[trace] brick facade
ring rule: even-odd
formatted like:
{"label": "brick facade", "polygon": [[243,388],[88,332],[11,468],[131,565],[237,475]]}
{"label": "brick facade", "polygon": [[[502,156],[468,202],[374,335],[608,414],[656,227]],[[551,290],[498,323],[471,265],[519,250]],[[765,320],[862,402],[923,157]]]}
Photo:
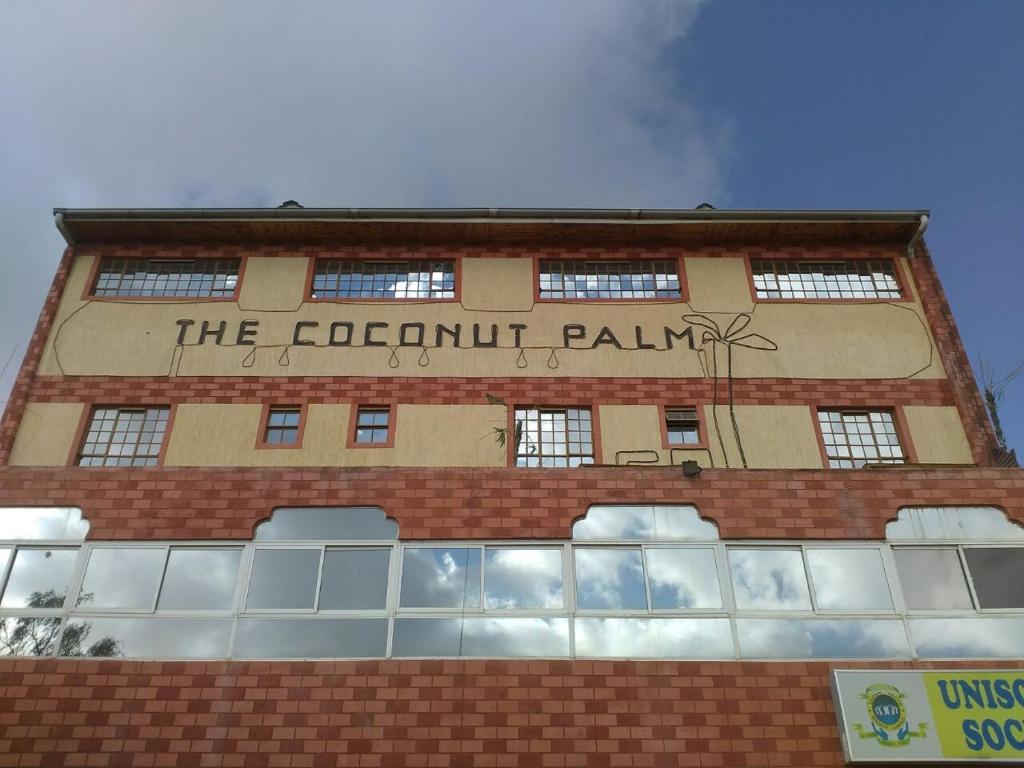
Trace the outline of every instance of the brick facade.
{"label": "brick facade", "polygon": [[[311,766],[834,766],[844,764],[828,682],[833,668],[1024,668],[1024,662],[697,662],[484,660],[264,662],[184,662],[59,659],[0,659],[0,768],[4,766]],[[572,523],[594,503],[690,503],[718,526],[722,539],[880,539],[901,506],[988,505],[1024,525],[1024,472],[991,467],[994,436],[930,256],[922,243],[909,264],[947,379],[876,380],[738,379],[733,386],[736,405],[824,403],[853,406],[956,405],[978,467],[836,471],[707,469],[691,478],[674,468],[594,467],[566,470],[483,469],[191,468],[113,469],[7,467],[16,432],[27,402],[132,403],[345,403],[368,398],[381,403],[484,404],[489,393],[511,403],[573,398],[610,405],[711,401],[712,385],[708,379],[534,377],[487,379],[444,377],[174,377],[36,376],[36,370],[70,270],[72,247],[63,256],[0,426],[0,505],[69,505],[82,507],[91,540],[250,540],[255,526],[278,506],[373,505],[398,522],[401,540],[494,540],[569,539]],[[679,256],[851,258],[900,256],[902,247],[890,244],[694,247],[432,247],[212,246],[78,246],[77,254],[128,257],[252,256],[497,257],[673,258]]]}

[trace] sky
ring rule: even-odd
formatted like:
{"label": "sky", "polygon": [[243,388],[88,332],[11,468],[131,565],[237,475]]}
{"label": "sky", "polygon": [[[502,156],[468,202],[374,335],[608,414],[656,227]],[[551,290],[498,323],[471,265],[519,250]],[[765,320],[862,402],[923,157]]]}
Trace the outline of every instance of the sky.
{"label": "sky", "polygon": [[[6,398],[64,244],[52,224],[52,207],[273,206],[290,197],[309,207],[561,207],[689,208],[706,201],[720,208],[929,208],[933,217],[926,236],[973,364],[982,360],[1002,374],[1024,358],[1021,303],[1024,293],[1024,2],[926,0],[825,2],[586,0],[487,2],[481,0],[336,2],[60,2],[5,0],[0,9],[0,403]],[[1024,375],[1007,388],[1001,412],[1008,443],[1024,454]]]}

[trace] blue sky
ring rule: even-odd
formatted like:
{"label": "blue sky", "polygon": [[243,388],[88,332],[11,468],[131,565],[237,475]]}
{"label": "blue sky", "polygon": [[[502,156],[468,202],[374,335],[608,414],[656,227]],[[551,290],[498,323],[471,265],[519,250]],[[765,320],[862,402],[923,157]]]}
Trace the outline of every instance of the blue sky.
{"label": "blue sky", "polygon": [[[537,206],[692,207],[705,200],[721,208],[931,208],[933,216],[927,237],[970,354],[1004,370],[1024,357],[1019,300],[1024,294],[1024,45],[1024,2],[725,2],[721,0],[571,0],[506,3],[457,0],[433,4],[387,0],[286,4],[257,0],[197,4],[90,1],[5,3],[0,31],[0,266],[0,368],[13,349],[14,360],[0,377],[0,402],[6,395],[63,245],[48,213],[53,206],[83,207],[272,205],[291,197],[311,206]],[[1007,391],[1002,417],[1010,444],[1024,450],[1024,382],[1022,378]]]}

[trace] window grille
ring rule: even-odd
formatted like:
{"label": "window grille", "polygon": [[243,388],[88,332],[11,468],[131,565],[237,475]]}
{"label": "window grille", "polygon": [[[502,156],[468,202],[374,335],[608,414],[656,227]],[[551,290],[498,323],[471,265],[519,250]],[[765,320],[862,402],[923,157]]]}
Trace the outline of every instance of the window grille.
{"label": "window grille", "polygon": [[123,466],[144,467],[157,465],[169,417],[169,407],[132,408],[128,407],[101,407],[94,410],[79,456],[78,465],[83,466]]}
{"label": "window grille", "polygon": [[516,465],[522,467],[574,467],[594,463],[594,455],[591,413],[590,408],[533,408],[515,410],[515,449]]}
{"label": "window grille", "polygon": [[619,262],[601,261],[589,262],[571,261],[540,261],[539,294],[542,299],[588,300],[593,299],[664,299],[681,298],[677,261],[641,261]]}
{"label": "window grille", "polygon": [[900,299],[902,294],[892,261],[803,262],[799,261],[754,261],[752,265],[753,279],[757,297],[763,299]]}
{"label": "window grille", "polygon": [[818,413],[819,423],[829,462],[829,468],[844,469],[859,468],[872,463],[901,464],[907,460],[900,443],[892,413],[887,411],[847,411],[823,410]]}
{"label": "window grille", "polygon": [[372,261],[322,259],[317,261],[311,288],[311,296],[316,299],[344,298],[359,299],[453,299],[455,295],[455,269],[453,260]]}
{"label": "window grille", "polygon": [[357,411],[354,443],[360,444],[381,445],[388,443],[391,422],[390,415],[390,409],[386,407],[359,407]]}
{"label": "window grille", "polygon": [[170,297],[233,298],[237,286],[240,264],[240,259],[159,260],[155,259],[102,259],[93,289],[93,295],[99,297]]}

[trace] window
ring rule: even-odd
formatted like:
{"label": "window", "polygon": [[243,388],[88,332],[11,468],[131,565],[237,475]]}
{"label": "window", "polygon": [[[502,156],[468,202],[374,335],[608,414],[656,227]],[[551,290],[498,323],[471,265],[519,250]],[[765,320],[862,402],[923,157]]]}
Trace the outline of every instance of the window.
{"label": "window", "polygon": [[163,260],[159,259],[101,259],[91,295],[98,297],[168,297],[233,298],[238,282],[240,266],[240,259]]}
{"label": "window", "polygon": [[540,261],[539,278],[539,298],[545,299],[583,300],[604,299],[677,299],[681,297],[678,261],[633,261],[625,262],[603,261],[546,261]]}
{"label": "window", "polygon": [[350,445],[369,447],[389,447],[393,444],[392,435],[392,428],[393,422],[390,406],[358,406],[356,409],[354,423],[351,434]]}
{"label": "window", "polygon": [[820,428],[830,468],[843,469],[860,468],[868,464],[903,464],[906,460],[906,456],[900,444],[892,413],[888,411],[858,411],[820,410],[818,414]]}
{"label": "window", "polygon": [[370,261],[321,259],[316,262],[311,289],[311,297],[315,299],[455,299],[455,262],[450,260]]}
{"label": "window", "polygon": [[301,441],[302,409],[298,407],[271,407],[267,409],[261,444],[268,447],[297,447]]}
{"label": "window", "polygon": [[78,458],[79,466],[121,466],[144,467],[157,466],[170,412],[168,407],[131,408],[127,407],[99,407],[94,409]]}
{"label": "window", "polygon": [[753,281],[757,299],[900,299],[902,294],[892,261],[860,261],[812,262],[790,261],[753,261],[752,265]]}
{"label": "window", "polygon": [[591,412],[589,408],[527,408],[514,410],[514,439],[516,467],[573,467],[594,463],[594,454]]}
{"label": "window", "polygon": [[900,576],[907,607],[912,610],[975,610],[1024,609],[1024,547],[994,546],[950,546],[946,547],[899,547],[894,549],[894,555]]}
{"label": "window", "polygon": [[677,446],[696,445],[700,443],[699,421],[696,409],[692,408],[686,408],[666,407],[664,412],[665,416],[666,444],[670,446]]}

